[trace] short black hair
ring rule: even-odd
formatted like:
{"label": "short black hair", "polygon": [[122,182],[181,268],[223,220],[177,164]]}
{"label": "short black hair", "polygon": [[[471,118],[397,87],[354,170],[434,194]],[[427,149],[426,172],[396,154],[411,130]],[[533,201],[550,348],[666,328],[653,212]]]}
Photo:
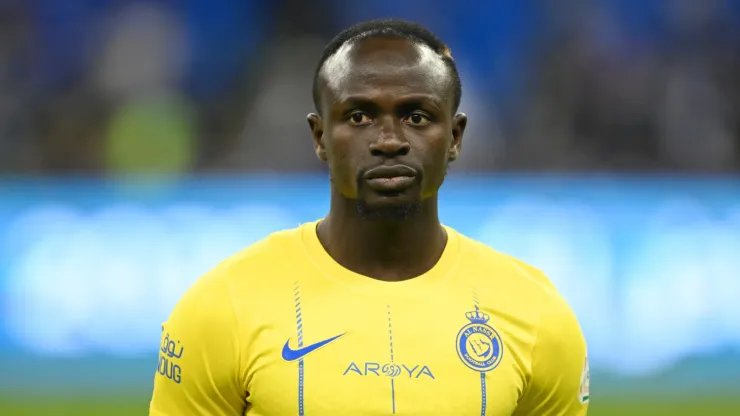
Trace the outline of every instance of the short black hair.
{"label": "short black hair", "polygon": [[342,31],[327,44],[316,68],[313,80],[313,99],[316,110],[320,112],[320,99],[321,71],[326,61],[331,57],[345,44],[372,38],[380,38],[403,39],[428,47],[438,54],[445,64],[450,72],[453,84],[453,111],[457,111],[460,104],[462,93],[461,81],[456,64],[447,45],[428,29],[416,23],[399,19],[377,19],[358,23]]}

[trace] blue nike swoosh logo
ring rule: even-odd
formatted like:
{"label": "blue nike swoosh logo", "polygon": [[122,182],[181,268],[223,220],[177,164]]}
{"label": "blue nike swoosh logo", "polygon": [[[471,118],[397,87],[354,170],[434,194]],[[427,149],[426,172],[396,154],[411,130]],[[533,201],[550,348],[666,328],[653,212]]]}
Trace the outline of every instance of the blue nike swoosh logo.
{"label": "blue nike swoosh logo", "polygon": [[341,334],[330,338],[295,350],[290,348],[289,344],[290,340],[286,341],[286,342],[282,350],[282,357],[284,360],[289,362],[298,360],[310,353],[330,343],[344,335],[345,334]]}

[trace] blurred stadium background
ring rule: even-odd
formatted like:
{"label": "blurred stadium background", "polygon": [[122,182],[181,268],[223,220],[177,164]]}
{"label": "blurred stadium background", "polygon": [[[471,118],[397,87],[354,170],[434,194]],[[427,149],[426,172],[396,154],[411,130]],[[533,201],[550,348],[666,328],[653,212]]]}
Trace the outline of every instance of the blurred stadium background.
{"label": "blurred stadium background", "polygon": [[186,287],[218,261],[272,231],[321,217],[326,212],[328,189],[325,173],[313,154],[305,114],[312,109],[310,87],[313,70],[325,42],[348,24],[374,17],[405,17],[428,25],[450,45],[464,79],[463,109],[471,118],[463,152],[443,190],[443,221],[459,230],[544,269],[572,304],[588,337],[593,371],[592,415],[740,415],[740,31],[740,0],[375,0],[361,3],[338,0],[0,0],[0,415],[145,415],[155,367],[160,325]]}

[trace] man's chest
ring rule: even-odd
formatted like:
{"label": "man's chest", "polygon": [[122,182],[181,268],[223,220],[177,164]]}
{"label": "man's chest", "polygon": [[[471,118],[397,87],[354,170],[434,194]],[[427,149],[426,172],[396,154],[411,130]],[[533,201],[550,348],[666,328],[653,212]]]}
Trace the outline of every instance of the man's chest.
{"label": "man's chest", "polygon": [[524,336],[514,327],[491,310],[468,300],[449,296],[438,301],[426,301],[395,299],[384,301],[360,296],[352,299],[337,297],[309,300],[304,298],[296,301],[292,313],[269,316],[253,328],[250,342],[248,380],[250,415],[330,414],[405,415],[510,415],[524,387],[526,360],[522,353]]}

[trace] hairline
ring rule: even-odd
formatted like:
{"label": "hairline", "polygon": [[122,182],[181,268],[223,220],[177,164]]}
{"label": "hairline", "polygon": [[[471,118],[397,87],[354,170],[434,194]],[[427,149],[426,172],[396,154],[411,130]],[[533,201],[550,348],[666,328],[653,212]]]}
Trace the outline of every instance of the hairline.
{"label": "hairline", "polygon": [[[421,48],[425,48],[432,52],[444,65],[446,69],[448,80],[448,88],[455,88],[454,81],[455,77],[453,71],[456,71],[450,65],[451,61],[454,65],[454,61],[449,50],[446,45],[443,54],[437,51],[422,39],[412,34],[390,33],[367,31],[356,35],[348,39],[344,42],[330,55],[325,58],[317,72],[317,81],[316,90],[326,88],[325,69],[328,62],[344,49],[348,49],[354,47],[360,42],[371,39],[395,39],[410,42],[416,46]],[[319,93],[315,94],[318,102],[313,103],[320,116],[321,112],[322,101]],[[452,94],[453,107],[455,104],[455,91]],[[453,108],[453,112],[457,111],[457,108]]]}

